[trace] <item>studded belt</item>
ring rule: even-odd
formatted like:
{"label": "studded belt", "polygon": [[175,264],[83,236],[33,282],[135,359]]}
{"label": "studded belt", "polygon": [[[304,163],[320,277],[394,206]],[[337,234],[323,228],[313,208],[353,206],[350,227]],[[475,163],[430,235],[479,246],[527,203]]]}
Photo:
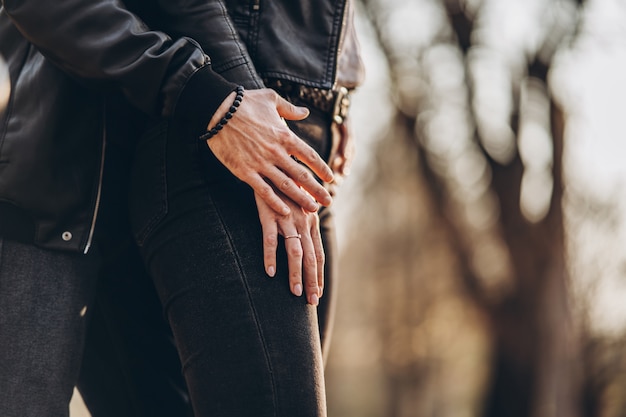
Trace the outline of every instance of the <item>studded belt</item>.
{"label": "studded belt", "polygon": [[333,121],[338,124],[342,124],[347,116],[349,111],[350,103],[350,92],[346,87],[341,87],[331,90],[305,86],[297,83],[288,82],[283,80],[270,79],[264,81],[266,86],[275,90],[283,97],[298,99],[308,106],[313,107],[325,113],[331,113]]}

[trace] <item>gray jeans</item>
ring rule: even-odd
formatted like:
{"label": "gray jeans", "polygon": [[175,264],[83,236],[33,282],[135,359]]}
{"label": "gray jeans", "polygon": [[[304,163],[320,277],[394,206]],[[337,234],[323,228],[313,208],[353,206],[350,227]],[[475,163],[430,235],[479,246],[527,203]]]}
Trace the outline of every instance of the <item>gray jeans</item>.
{"label": "gray jeans", "polygon": [[0,239],[0,417],[58,417],[69,416],[68,406],[81,363],[87,312],[92,302],[99,260],[95,252],[88,255],[49,251],[30,245]]}

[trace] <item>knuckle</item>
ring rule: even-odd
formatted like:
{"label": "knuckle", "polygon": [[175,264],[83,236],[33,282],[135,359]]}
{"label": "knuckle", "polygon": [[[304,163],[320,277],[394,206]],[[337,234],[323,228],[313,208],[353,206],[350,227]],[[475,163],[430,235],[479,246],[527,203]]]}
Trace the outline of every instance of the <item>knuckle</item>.
{"label": "knuckle", "polygon": [[276,247],[278,244],[278,240],[276,235],[272,234],[268,235],[267,234],[264,238],[264,245],[270,248]]}
{"label": "knuckle", "polygon": [[318,266],[322,266],[325,264],[326,260],[326,258],[325,253],[321,252],[322,253],[318,253],[317,258],[316,257]]}
{"label": "knuckle", "polygon": [[279,105],[277,104],[284,100],[283,99],[274,89],[270,88],[268,88],[267,91],[268,98],[270,101],[271,99],[274,104],[275,105]]}
{"label": "knuckle", "polygon": [[290,130],[283,126],[278,127],[280,128],[276,128],[275,134],[277,138],[278,138],[280,143],[287,144],[291,142],[292,136]]}
{"label": "knuckle", "polygon": [[[280,154],[281,148],[280,146],[275,143],[269,143],[265,146],[267,147],[264,157],[265,156],[266,160],[271,160],[268,158],[274,158],[275,156]],[[271,133],[269,133],[273,136],[275,136],[273,132],[274,132],[275,128],[270,128]]]}
{"label": "knuckle", "polygon": [[269,97],[270,98],[274,101],[278,101],[280,98],[280,97],[276,91],[270,88],[263,89]]}
{"label": "knuckle", "polygon": [[261,197],[268,198],[273,192],[272,188],[268,185],[267,184],[265,185],[261,185],[257,191]]}
{"label": "knuckle", "polygon": [[287,251],[287,252],[290,257],[301,258],[303,254],[303,252],[301,246],[297,245],[292,245]]}
{"label": "knuckle", "polygon": [[308,148],[306,152],[306,156],[312,161],[314,161],[318,162],[318,161],[320,158],[316,151],[313,149],[309,147]]}
{"label": "knuckle", "polygon": [[298,173],[296,178],[299,183],[303,183],[307,182],[309,178],[309,172],[303,169]]}
{"label": "knuckle", "polygon": [[275,154],[279,154],[280,152],[285,150],[284,139],[285,132],[283,126],[270,125],[269,127],[271,136],[273,140],[272,143],[271,151],[275,153]]}
{"label": "knuckle", "polygon": [[309,254],[303,258],[303,263],[306,268],[312,268],[317,266],[317,257],[313,254]]}
{"label": "knuckle", "polygon": [[279,188],[282,191],[290,190],[292,182],[287,178],[280,183]]}

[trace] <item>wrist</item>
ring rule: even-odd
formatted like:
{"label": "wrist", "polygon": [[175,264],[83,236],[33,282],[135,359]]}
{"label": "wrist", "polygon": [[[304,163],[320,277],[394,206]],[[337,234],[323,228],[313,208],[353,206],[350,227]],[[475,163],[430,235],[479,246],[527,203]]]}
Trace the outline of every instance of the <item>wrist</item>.
{"label": "wrist", "polygon": [[190,77],[182,91],[176,105],[173,115],[173,119],[176,125],[184,131],[196,138],[200,135],[206,132],[208,122],[227,97],[236,89],[237,85],[229,82],[211,70],[210,66],[205,66],[197,71]]}
{"label": "wrist", "polygon": [[[234,115],[238,109],[244,97],[244,87],[240,85],[237,87],[236,91],[231,93],[221,104],[211,119],[207,128],[207,132],[200,136],[200,140],[207,140],[219,133]],[[217,121],[218,117],[220,121]],[[233,94],[235,95],[233,99]]]}

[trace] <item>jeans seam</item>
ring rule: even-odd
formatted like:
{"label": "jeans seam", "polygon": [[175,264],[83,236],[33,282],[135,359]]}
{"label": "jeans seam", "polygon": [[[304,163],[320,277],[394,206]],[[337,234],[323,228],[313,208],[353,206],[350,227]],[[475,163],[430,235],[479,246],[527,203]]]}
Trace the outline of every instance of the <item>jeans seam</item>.
{"label": "jeans seam", "polygon": [[[235,249],[232,237],[226,226],[218,206],[214,203],[216,213],[219,219],[223,231],[227,237],[229,246],[235,258],[242,282],[246,290],[246,293],[250,307],[252,311],[256,326],[263,349],[263,353],[268,367],[272,388],[272,399],[274,406],[274,416],[277,416],[278,403],[276,396],[276,384],[272,365],[266,342],[260,323],[257,312],[251,299],[250,293],[250,289],[245,278],[247,278],[238,253]],[[212,196],[208,192],[210,200],[213,200]]]}

